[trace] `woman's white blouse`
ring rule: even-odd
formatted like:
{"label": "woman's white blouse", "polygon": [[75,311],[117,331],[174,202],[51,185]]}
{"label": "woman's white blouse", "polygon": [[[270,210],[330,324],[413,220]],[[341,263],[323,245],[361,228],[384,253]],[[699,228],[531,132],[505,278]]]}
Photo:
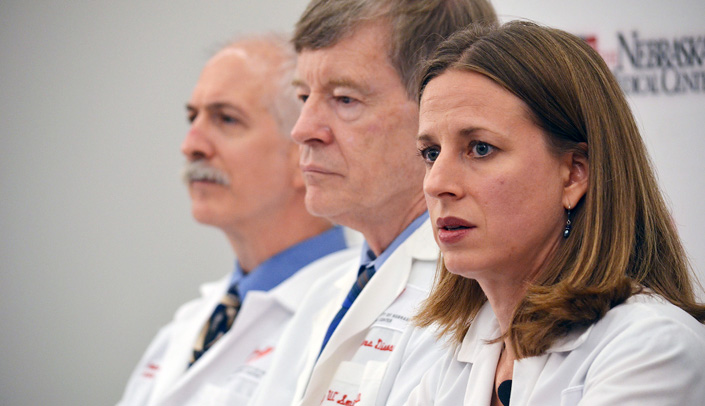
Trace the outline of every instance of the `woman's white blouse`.
{"label": "woman's white blouse", "polygon": [[[558,342],[544,355],[515,361],[511,394],[511,406],[535,405],[540,406],[566,406],[577,405],[596,406],[612,405],[626,406],[705,405],[705,326],[680,309],[656,295],[641,294],[630,298],[627,302],[612,309],[598,322],[586,329],[574,332]],[[420,405],[455,406],[460,405],[489,406],[501,343],[490,344],[486,343],[499,335],[498,324],[490,306],[485,304],[459,347],[449,350],[447,356],[434,364],[410,396],[406,405]]]}

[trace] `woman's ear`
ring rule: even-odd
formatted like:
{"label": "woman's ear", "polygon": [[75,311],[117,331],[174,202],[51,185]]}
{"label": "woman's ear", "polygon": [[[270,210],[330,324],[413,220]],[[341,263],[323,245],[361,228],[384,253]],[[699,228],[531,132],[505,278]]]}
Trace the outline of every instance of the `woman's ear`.
{"label": "woman's ear", "polygon": [[577,149],[566,153],[564,157],[564,161],[567,170],[564,185],[563,202],[566,209],[574,208],[586,193],[588,188],[589,172],[588,147],[586,143],[579,143]]}

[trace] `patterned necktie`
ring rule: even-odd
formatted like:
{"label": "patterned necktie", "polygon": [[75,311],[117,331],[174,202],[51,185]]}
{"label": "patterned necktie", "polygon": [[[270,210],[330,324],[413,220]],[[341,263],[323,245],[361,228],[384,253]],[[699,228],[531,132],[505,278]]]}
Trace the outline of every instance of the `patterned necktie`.
{"label": "patterned necktie", "polygon": [[375,273],[375,268],[372,266],[362,265],[358,272],[358,278],[348,293],[340,309],[330,324],[325,336],[321,349],[322,352],[336,328],[357,297],[358,297],[362,290]]}
{"label": "patterned necktie", "polygon": [[216,307],[212,314],[204,326],[196,341],[189,367],[194,363],[219,339],[230,329],[239,310],[241,305],[239,294],[236,285],[232,285],[227,292],[221,301]]}

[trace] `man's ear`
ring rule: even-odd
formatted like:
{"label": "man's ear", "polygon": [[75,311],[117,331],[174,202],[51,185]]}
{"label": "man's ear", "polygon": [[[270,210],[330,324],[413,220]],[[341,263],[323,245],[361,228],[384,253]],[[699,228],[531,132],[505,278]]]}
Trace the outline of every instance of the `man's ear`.
{"label": "man's ear", "polygon": [[577,149],[566,153],[564,157],[565,170],[565,177],[563,197],[563,202],[565,209],[574,208],[586,193],[588,188],[589,172],[588,147],[586,143],[579,143]]}

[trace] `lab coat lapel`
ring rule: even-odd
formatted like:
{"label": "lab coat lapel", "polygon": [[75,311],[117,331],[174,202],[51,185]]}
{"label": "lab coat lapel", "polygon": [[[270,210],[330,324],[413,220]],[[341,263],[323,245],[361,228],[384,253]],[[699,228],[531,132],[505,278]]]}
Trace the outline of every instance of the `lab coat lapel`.
{"label": "lab coat lapel", "polygon": [[349,269],[344,276],[340,278],[334,283],[332,287],[335,291],[331,293],[330,306],[326,306],[315,315],[315,319],[312,326],[311,334],[309,338],[303,370],[308,371],[311,375],[304,377],[302,376],[298,381],[294,399],[301,399],[305,393],[310,393],[313,386],[320,383],[320,376],[332,376],[335,371],[336,364],[330,361],[330,357],[334,354],[330,349],[333,343],[337,348],[340,344],[340,340],[330,341],[322,353],[320,351],[321,346],[329,324],[339,309],[350,288],[356,279],[357,261],[350,263]]}
{"label": "lab coat lapel", "polygon": [[348,340],[369,327],[377,318],[394,300],[404,289],[411,268],[412,258],[405,253],[403,244],[393,253],[375,274],[362,291],[342,320],[328,343],[319,360],[321,367],[330,359],[334,358],[339,353],[338,348]]}
{"label": "lab coat lapel", "polygon": [[512,406],[518,406],[527,405],[531,400],[533,390],[536,388],[536,384],[543,371],[550,354],[544,353],[543,355],[522,359],[514,362],[514,368],[511,392],[511,402]]}
{"label": "lab coat lapel", "polygon": [[[360,334],[370,327],[375,321],[394,301],[403,291],[409,279],[414,260],[418,259],[431,260],[437,256],[437,249],[431,237],[429,246],[429,235],[432,235],[430,222],[427,221],[404,242],[395,251],[376,272],[340,323],[318,360],[314,373],[311,377],[306,393],[322,393],[326,390],[325,386],[330,379],[334,375],[342,357],[347,354],[347,349],[354,348],[362,344],[349,341],[361,339]],[[345,287],[345,295],[350,288],[352,282]]]}
{"label": "lab coat lapel", "polygon": [[587,339],[594,326],[594,324],[583,330],[576,330],[561,338],[556,341],[547,352],[539,356],[531,357],[515,361],[514,368],[511,396],[512,400],[512,406],[519,406],[531,404],[546,404],[546,400],[537,398],[537,395],[541,396],[540,391],[536,391],[538,383],[544,373],[551,374],[551,369],[545,369],[550,356],[554,353],[567,352],[573,351],[582,345]]}
{"label": "lab coat lapel", "polygon": [[194,364],[193,368],[187,368],[196,338],[203,327],[204,322],[209,318],[211,313],[226,291],[230,280],[230,274],[220,281],[205,285],[201,288],[202,296],[207,305],[199,305],[197,309],[181,309],[175,317],[173,331],[169,341],[168,348],[163,358],[163,362],[156,377],[154,388],[150,396],[149,405],[153,405],[167,394],[178,388],[177,382],[183,381],[189,375],[193,373],[198,363]]}
{"label": "lab coat lapel", "polygon": [[473,321],[462,343],[457,356],[458,361],[468,363],[472,365],[463,403],[465,405],[477,405],[490,404],[494,383],[494,377],[502,346],[500,342],[494,343],[488,343],[499,336],[500,332],[498,323],[489,304],[485,303]]}

